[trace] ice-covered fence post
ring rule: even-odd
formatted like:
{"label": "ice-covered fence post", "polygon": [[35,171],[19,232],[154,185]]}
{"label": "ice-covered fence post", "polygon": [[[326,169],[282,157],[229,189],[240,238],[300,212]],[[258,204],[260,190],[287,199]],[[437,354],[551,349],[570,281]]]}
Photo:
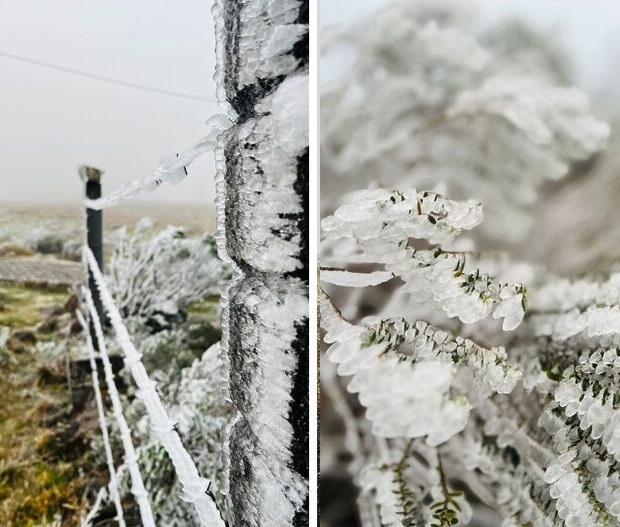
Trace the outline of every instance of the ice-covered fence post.
{"label": "ice-covered fence post", "polygon": [[[87,244],[94,255],[99,268],[103,268],[102,214],[102,210],[95,210],[87,207],[86,212],[86,222]],[[80,177],[85,185],[85,194],[87,199],[97,199],[101,197],[101,177],[103,173],[101,170],[89,166],[83,165],[78,168]],[[100,320],[105,320],[100,296],[93,277],[92,271],[88,270],[88,287],[97,311]],[[91,321],[89,329],[90,335],[95,349],[99,350],[98,340]]]}
{"label": "ice-covered fence post", "polygon": [[232,263],[237,275],[223,297],[222,347],[229,363],[230,397],[240,413],[229,439],[228,491],[230,524],[242,527],[283,527],[308,525],[308,144],[308,0],[217,0],[214,7],[217,39],[216,79],[219,101],[225,105],[234,125],[220,136],[216,153],[217,169],[218,247],[221,257]]}

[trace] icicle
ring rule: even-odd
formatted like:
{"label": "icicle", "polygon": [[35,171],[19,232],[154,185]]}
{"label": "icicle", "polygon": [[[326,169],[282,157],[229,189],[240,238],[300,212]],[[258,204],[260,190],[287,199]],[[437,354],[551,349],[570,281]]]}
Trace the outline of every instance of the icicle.
{"label": "icicle", "polygon": [[362,287],[375,286],[385,282],[393,278],[393,273],[386,271],[379,271],[367,273],[359,273],[343,270],[325,269],[321,269],[320,276],[321,280],[332,284],[347,287]]}
{"label": "icicle", "polygon": [[102,302],[115,331],[118,343],[121,347],[125,356],[125,363],[129,369],[139,389],[137,395],[144,404],[150,419],[153,433],[167,451],[173,463],[184,493],[183,499],[191,503],[196,510],[202,527],[224,527],[224,523],[214,501],[207,493],[210,483],[208,479],[201,477],[190,455],[185,449],[179,436],[161,401],[157,392],[155,382],[150,379],[146,370],[141,361],[141,355],[135,347],[110,294],[94,256],[89,248],[85,248],[86,257],[101,296]]}

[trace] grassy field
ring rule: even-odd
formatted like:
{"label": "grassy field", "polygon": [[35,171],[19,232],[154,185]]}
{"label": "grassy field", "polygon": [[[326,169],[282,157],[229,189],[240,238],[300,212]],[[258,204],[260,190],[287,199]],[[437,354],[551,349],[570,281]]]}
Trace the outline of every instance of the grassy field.
{"label": "grassy field", "polygon": [[[4,527],[33,527],[37,525],[54,525],[69,527],[79,524],[79,516],[85,504],[83,497],[86,482],[92,467],[85,431],[91,427],[85,414],[78,415],[73,412],[63,363],[56,358],[47,356],[31,343],[13,343],[0,350],[0,392],[2,396],[0,407],[0,524]],[[33,328],[45,319],[44,308],[60,307],[69,299],[69,291],[61,288],[45,289],[0,283],[0,328],[7,327],[12,331]],[[34,332],[38,342],[49,342],[65,338],[51,331],[38,330]]]}

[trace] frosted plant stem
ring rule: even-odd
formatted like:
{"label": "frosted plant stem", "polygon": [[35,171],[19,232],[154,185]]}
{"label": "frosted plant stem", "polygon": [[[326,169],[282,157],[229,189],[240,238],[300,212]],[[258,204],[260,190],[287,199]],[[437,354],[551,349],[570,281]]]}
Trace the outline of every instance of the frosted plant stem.
{"label": "frosted plant stem", "polygon": [[[99,510],[104,499],[106,495],[106,490],[104,486],[99,491],[97,495],[96,499],[87,515],[83,519],[80,524],[80,527],[91,527],[92,521],[95,517]],[[122,524],[124,526],[124,520]]]}
{"label": "frosted plant stem", "polygon": [[[96,403],[104,446],[104,449],[110,477],[109,485],[110,495],[115,506],[117,514],[117,521],[120,527],[125,527],[125,523],[120,498],[117,477],[108,433],[108,429],[102,399],[94,350],[91,337],[88,332],[88,325],[80,311],[76,309],[75,313],[80,324],[86,333],[86,339]],[[90,521],[84,520],[84,525],[88,525]],[[93,511],[97,510],[97,506],[93,506]]]}
{"label": "frosted plant stem", "polygon": [[162,403],[156,390],[154,381],[150,379],[141,359],[141,354],[137,351],[123,322],[121,316],[105,283],[94,256],[89,249],[85,247],[85,252],[88,263],[96,282],[104,306],[116,334],[118,343],[122,348],[125,358],[125,363],[128,367],[139,389],[138,396],[144,404],[151,422],[153,433],[162,444],[172,461],[184,493],[183,500],[192,503],[196,511],[202,527],[224,527],[224,523],[213,499],[207,494],[210,484],[208,479],[201,477],[191,457],[184,447],[179,436],[174,427],[175,423],[170,418]]}
{"label": "frosted plant stem", "polygon": [[124,417],[121,403],[114,379],[114,375],[107,351],[100,321],[92,298],[88,290],[84,289],[84,293],[99,345],[101,358],[112,405],[114,416],[117,422],[125,454],[125,461],[130,472],[132,483],[131,491],[135,497],[139,507],[141,517],[144,527],[156,527],[147,494],[138,465],[138,458],[131,437],[131,431]]}

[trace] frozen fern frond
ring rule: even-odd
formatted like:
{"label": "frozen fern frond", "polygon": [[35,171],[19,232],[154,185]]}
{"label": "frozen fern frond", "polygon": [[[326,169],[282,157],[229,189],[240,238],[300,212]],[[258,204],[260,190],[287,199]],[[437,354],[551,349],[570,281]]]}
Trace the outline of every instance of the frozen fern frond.
{"label": "frozen fern frond", "polygon": [[[407,527],[467,524],[472,513],[463,493],[451,486],[450,478],[459,473],[454,470],[462,462],[451,453],[460,449],[477,423],[489,422],[489,435],[497,428],[513,429],[496,418],[495,400],[521,391],[522,370],[501,346],[484,345],[498,330],[488,333],[479,341],[462,336],[457,321],[446,321],[446,315],[463,323],[480,323],[491,317],[503,319],[503,330],[512,330],[519,326],[525,313],[525,289],[521,283],[504,283],[479,269],[492,267],[481,253],[452,250],[465,245],[459,235],[479,225],[483,218],[481,205],[475,201],[453,201],[433,192],[376,190],[358,191],[322,223],[324,239],[321,277],[326,293],[321,294],[321,325],[325,331],[326,357],[334,363],[349,392],[355,394],[370,427],[357,430],[371,445],[370,454],[358,453],[356,480],[362,491],[360,498],[379,517],[377,525]],[[408,306],[404,316],[385,315],[387,308],[378,301],[373,307],[373,315],[346,318],[336,306],[363,298],[359,295],[343,295],[343,291],[386,291],[390,297],[402,297]],[[432,306],[433,323],[415,316]],[[507,446],[502,442],[495,455],[501,459]],[[440,449],[448,454],[443,465]]]}
{"label": "frozen fern frond", "polygon": [[554,339],[564,340],[582,334],[587,337],[601,337],[608,336],[612,338],[620,333],[620,273],[612,273],[605,279],[600,281],[584,279],[571,281],[566,279],[552,280],[539,290],[535,296],[531,321],[535,333],[539,336],[545,336]]}
{"label": "frozen fern frond", "polygon": [[[525,291],[522,285],[501,283],[476,268],[474,254],[444,250],[443,246],[453,241],[464,230],[472,229],[482,221],[482,206],[474,201],[459,202],[447,199],[433,192],[378,190],[358,191],[331,216],[324,219],[321,226],[326,240],[353,239],[361,250],[351,255],[349,262],[345,254],[341,258],[343,263],[381,264],[385,273],[379,275],[386,280],[397,276],[404,282],[402,289],[418,302],[432,302],[438,306],[450,317],[456,317],[465,323],[474,323],[491,315],[495,318],[503,318],[503,330],[513,330],[521,323],[525,308]],[[358,283],[354,274],[344,270],[325,269],[322,280],[343,285],[369,285],[367,277],[358,272]],[[430,248],[418,249],[415,240],[425,240],[434,246]]]}
{"label": "frozen fern frond", "polygon": [[338,366],[338,374],[351,377],[348,390],[357,393],[361,404],[367,408],[366,416],[373,424],[373,433],[382,437],[426,437],[426,443],[433,446],[443,443],[465,427],[472,405],[493,393],[510,393],[520,377],[520,371],[508,363],[506,352],[501,348],[485,350],[470,340],[454,335],[421,321],[411,324],[402,319],[382,320],[375,323],[366,322],[358,325],[338,322],[339,315],[324,294],[321,303],[321,314],[324,327],[333,325],[324,340],[332,344],[326,356]]}

